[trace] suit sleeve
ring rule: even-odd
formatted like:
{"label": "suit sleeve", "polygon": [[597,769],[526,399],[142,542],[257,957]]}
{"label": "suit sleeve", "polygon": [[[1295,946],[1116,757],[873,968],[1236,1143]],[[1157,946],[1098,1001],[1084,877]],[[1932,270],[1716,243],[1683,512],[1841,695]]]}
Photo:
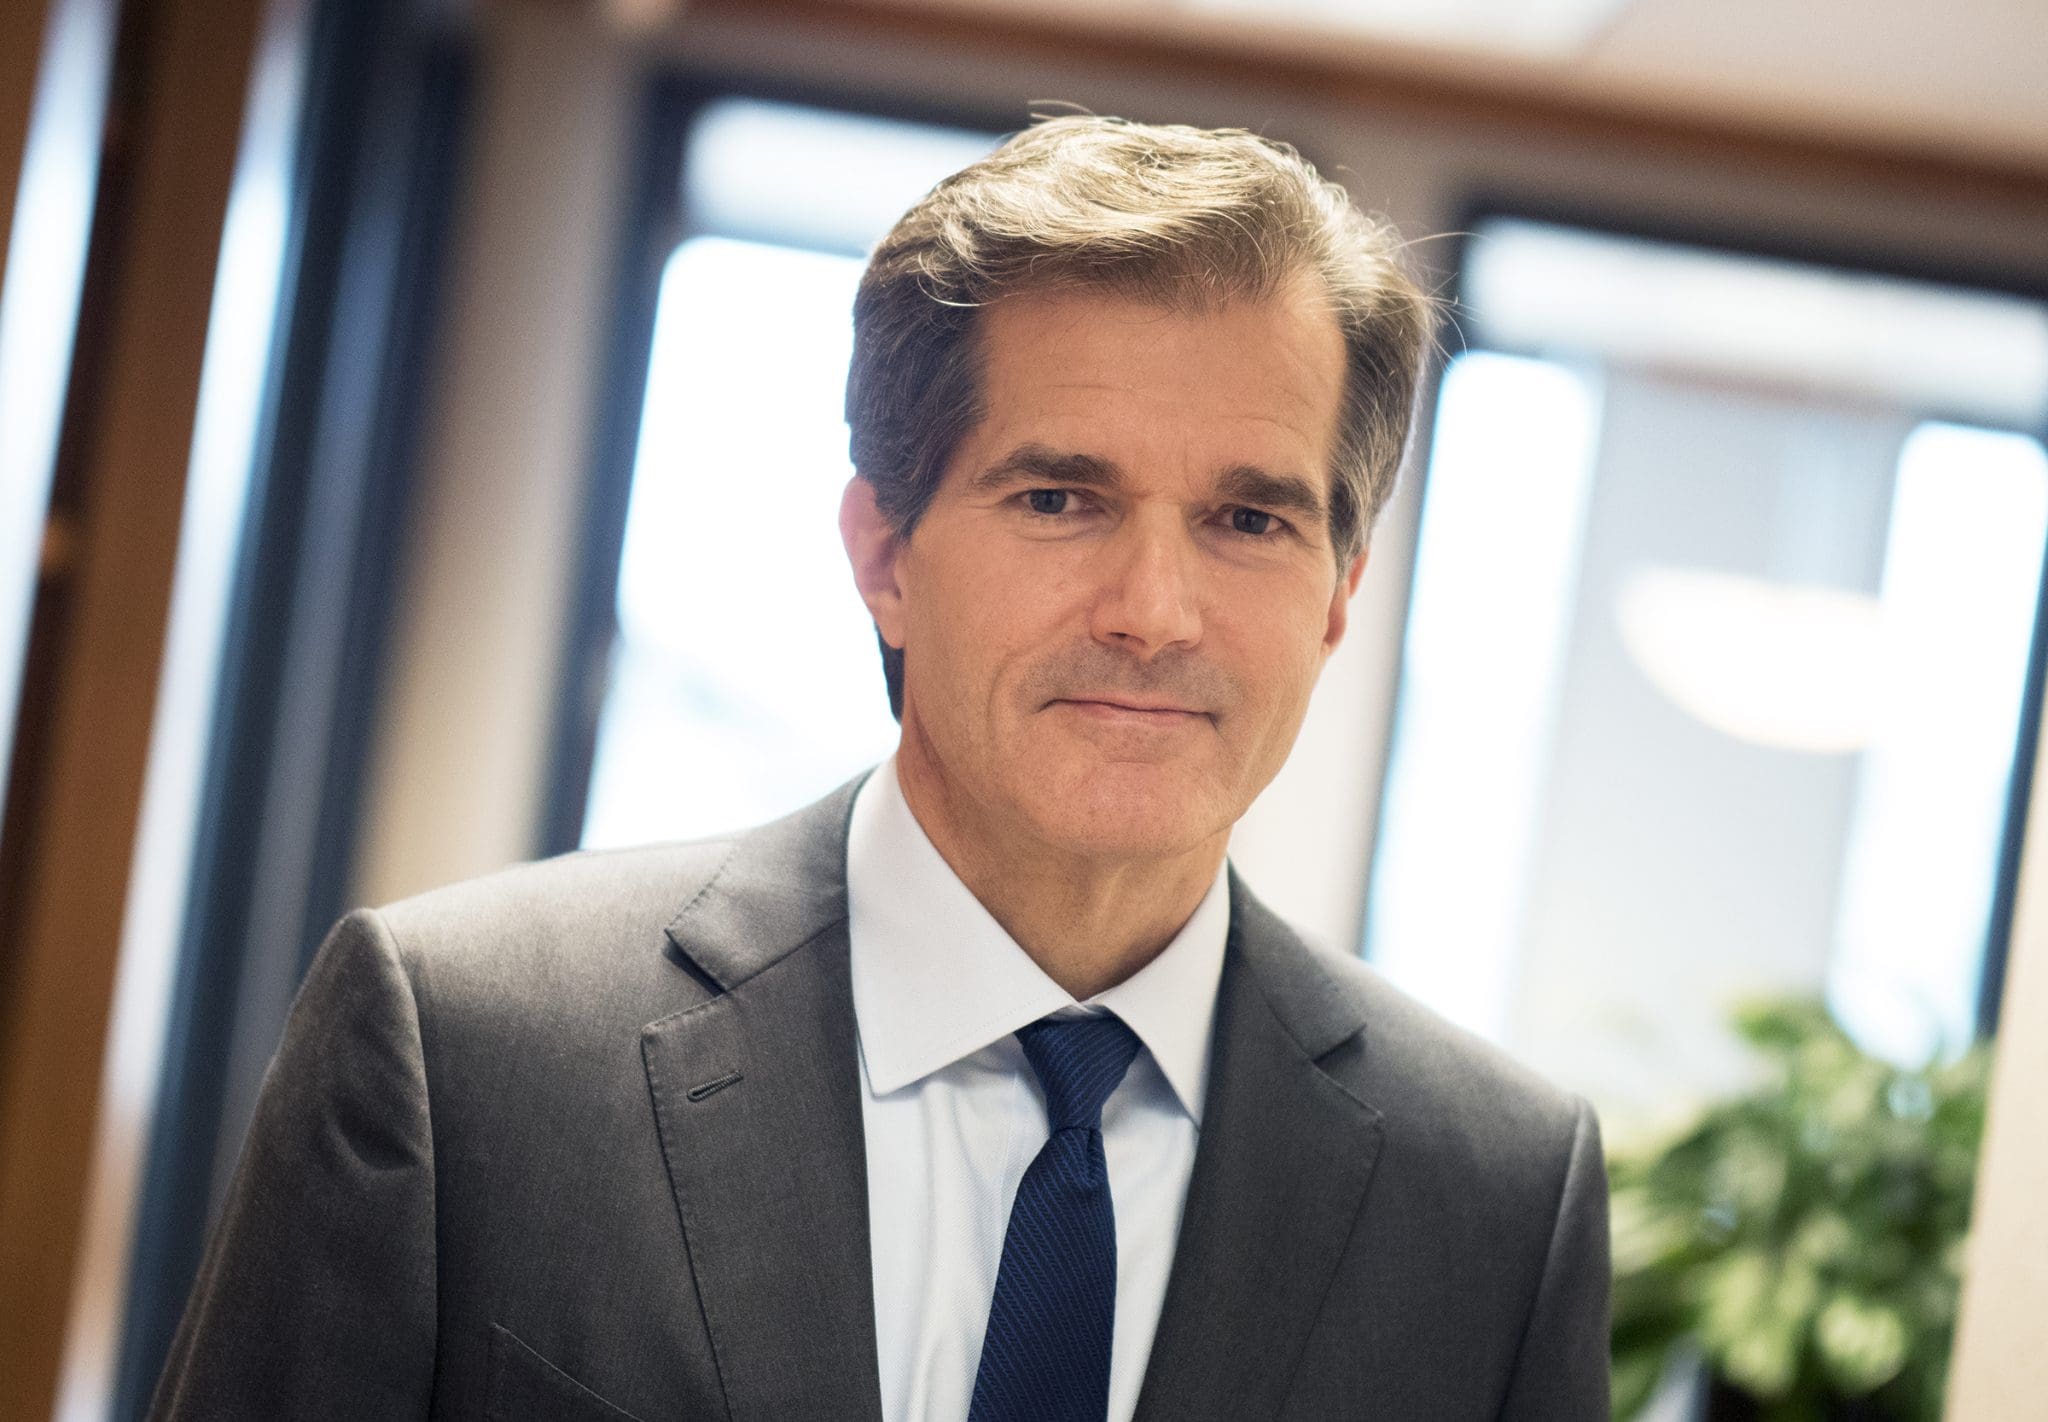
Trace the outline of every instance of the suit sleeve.
{"label": "suit sleeve", "polygon": [[1500,1418],[1505,1422],[1582,1422],[1610,1418],[1610,1252],[1607,1181],[1597,1118],[1585,1101],[1580,1102],[1543,1274],[1519,1350]]}
{"label": "suit sleeve", "polygon": [[237,1169],[149,1411],[151,1419],[422,1418],[427,1415],[435,1361],[436,1285],[434,1164],[419,1017],[414,994],[391,934],[373,912],[344,918],[321,947],[290,1014],[283,1041],[267,1073]]}

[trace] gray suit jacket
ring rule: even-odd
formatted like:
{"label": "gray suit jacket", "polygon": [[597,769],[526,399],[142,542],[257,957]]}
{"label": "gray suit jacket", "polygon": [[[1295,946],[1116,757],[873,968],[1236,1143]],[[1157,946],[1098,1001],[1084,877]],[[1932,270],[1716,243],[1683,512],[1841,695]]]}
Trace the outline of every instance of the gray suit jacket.
{"label": "gray suit jacket", "polygon": [[[859,1070],[849,986],[844,863],[851,785],[785,821],[715,843],[567,856],[346,918],[318,954],[267,1079],[241,1163],[153,1404],[156,1418],[879,1419]],[[1592,1112],[1404,998],[1363,965],[1312,952],[1235,879],[1207,1106],[1175,1260],[1138,1411],[1140,1419],[1593,1419],[1607,1416],[1607,1232],[1603,1162]]]}

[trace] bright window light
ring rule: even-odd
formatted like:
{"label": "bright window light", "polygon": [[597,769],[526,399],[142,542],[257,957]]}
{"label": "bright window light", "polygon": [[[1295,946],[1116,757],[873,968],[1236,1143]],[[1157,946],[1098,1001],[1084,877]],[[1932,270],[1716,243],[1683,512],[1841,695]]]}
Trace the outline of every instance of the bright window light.
{"label": "bright window light", "polygon": [[1720,377],[1958,416],[2005,428],[2028,429],[2048,424],[2048,306],[2016,296],[1503,219],[1483,224],[1471,248],[1463,283],[1477,338],[1494,348],[1549,355],[1568,351],[1583,359]]}
{"label": "bright window light", "polygon": [[839,403],[850,346],[849,309],[862,264],[853,258],[716,238],[699,238],[678,249],[663,279],[618,592],[620,638],[600,728],[582,843],[594,847],[709,834],[764,820],[815,797],[888,753],[895,740],[870,619],[856,593],[837,534],[836,509],[850,470]]}
{"label": "bright window light", "polygon": [[1873,742],[1863,758],[1846,852],[1837,946],[1828,974],[1828,998],[1841,1021],[1869,1048],[1907,1063],[1962,1049],[1974,1034],[1980,978],[2048,530],[2048,453],[2035,438],[1932,422],[1919,427],[1903,446],[1885,559],[1881,600],[1886,644]]}
{"label": "bright window light", "polygon": [[1521,913],[1574,594],[1597,429],[1595,394],[1584,378],[1554,363],[1476,352],[1458,359],[1445,374],[1438,406],[1381,838],[1368,904],[1367,953],[1392,979],[1454,1020],[1484,1035],[1500,1036],[1513,986]]}
{"label": "bright window light", "polygon": [[693,230],[769,240],[778,244],[861,255],[940,179],[986,155],[995,141],[991,135],[743,99],[728,99],[709,104],[696,123],[684,175],[687,211]]}
{"label": "bright window light", "polygon": [[594,847],[709,835],[761,822],[799,807],[885,757],[896,744],[872,622],[856,591],[837,532],[838,500],[851,473],[842,405],[851,341],[850,312],[865,253],[933,184],[991,149],[994,135],[731,98],[707,105],[692,127],[682,177],[688,239],[672,255],[661,281],[617,592],[618,633],[597,739],[581,843]]}
{"label": "bright window light", "polygon": [[1869,1049],[1907,1063],[1961,1048],[1974,1037],[2010,819],[2048,535],[2048,406],[2048,306],[2004,293],[1504,218],[1481,220],[1460,276],[1460,329],[1472,347],[1447,373],[1422,500],[1411,611],[1366,911],[1366,952],[1400,984],[1596,1102],[1617,1134],[1669,1127],[1693,1104],[1741,1087],[1755,1067],[1728,1027],[1732,1008],[1761,996],[1825,996],[1844,1027]]}

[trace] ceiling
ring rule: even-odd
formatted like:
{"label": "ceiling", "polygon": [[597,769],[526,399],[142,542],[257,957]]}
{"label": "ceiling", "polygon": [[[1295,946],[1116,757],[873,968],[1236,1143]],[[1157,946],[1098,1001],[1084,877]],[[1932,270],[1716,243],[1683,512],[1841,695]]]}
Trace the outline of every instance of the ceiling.
{"label": "ceiling", "polygon": [[1113,32],[1139,31],[1238,52],[1299,53],[1325,60],[1351,51],[1363,66],[1402,68],[1650,112],[2048,169],[2048,0],[1732,0],[911,0],[890,0],[883,8],[927,8]]}

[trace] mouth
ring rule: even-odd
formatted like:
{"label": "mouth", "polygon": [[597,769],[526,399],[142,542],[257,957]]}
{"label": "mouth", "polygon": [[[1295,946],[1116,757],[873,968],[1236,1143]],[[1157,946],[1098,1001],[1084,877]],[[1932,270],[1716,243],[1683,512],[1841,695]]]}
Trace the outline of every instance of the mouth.
{"label": "mouth", "polygon": [[1099,698],[1061,698],[1050,704],[1065,707],[1092,718],[1129,724],[1172,725],[1210,719],[1208,712],[1171,703],[1154,703],[1135,700]]}

